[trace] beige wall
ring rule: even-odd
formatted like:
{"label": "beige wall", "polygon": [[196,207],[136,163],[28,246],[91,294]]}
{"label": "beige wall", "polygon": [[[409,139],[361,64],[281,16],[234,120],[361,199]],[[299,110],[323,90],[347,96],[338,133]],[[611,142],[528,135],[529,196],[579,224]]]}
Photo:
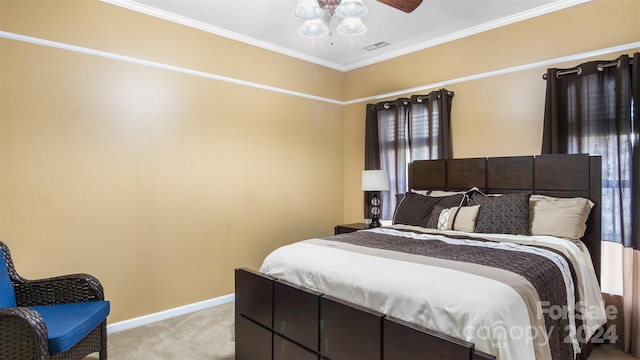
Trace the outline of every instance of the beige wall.
{"label": "beige wall", "polygon": [[[19,271],[31,278],[71,272],[88,272],[99,276],[113,305],[110,323],[232,293],[234,266],[258,267],[263,257],[276,246],[304,238],[330,234],[335,223],[362,221],[360,173],[363,167],[364,129],[364,102],[342,106],[262,89],[79,52],[2,38],[0,42],[0,238],[11,246]],[[4,31],[137,58],[337,100],[352,100],[401,90],[640,41],[640,2],[633,0],[598,0],[345,73],[336,71],[96,1],[0,1],[0,29]],[[469,81],[453,82],[445,87],[456,92],[453,104],[453,144],[455,157],[530,154],[539,153],[544,101],[544,81],[540,77],[547,66]],[[587,59],[554,65],[572,66]],[[620,51],[603,57],[607,59],[620,55]]]}
{"label": "beige wall", "polygon": [[[452,113],[452,134],[453,154],[456,158],[539,154],[541,149],[545,88],[545,82],[541,77],[549,67],[571,67],[593,58],[585,58],[568,62],[559,62],[531,68],[527,65],[622,45],[640,42],[640,0],[594,0],[593,1],[461,39],[381,63],[348,72],[345,77],[345,95],[347,99],[358,99],[442,82],[449,83],[446,88],[455,92]],[[345,205],[345,222],[361,221],[362,217],[362,197],[357,169],[362,170],[364,162],[364,102],[345,107],[344,135],[345,143]],[[463,79],[491,72],[499,72],[522,66],[523,70],[471,80]],[[640,48],[600,55],[598,59],[613,59],[624,53],[632,53]],[[436,89],[428,89],[419,93],[427,93]]]}
{"label": "beige wall", "polygon": [[[332,234],[334,225],[343,221],[343,172],[342,109],[338,105],[113,59],[9,39],[0,39],[1,60],[0,157],[0,236],[11,248],[19,271],[29,279],[81,271],[94,274],[102,281],[113,308],[110,323],[233,293],[233,269],[242,265],[258,269],[263,257],[275,247],[298,239]],[[340,93],[342,73],[99,2],[87,1],[2,1],[0,10],[2,31],[138,58],[319,96]]]}

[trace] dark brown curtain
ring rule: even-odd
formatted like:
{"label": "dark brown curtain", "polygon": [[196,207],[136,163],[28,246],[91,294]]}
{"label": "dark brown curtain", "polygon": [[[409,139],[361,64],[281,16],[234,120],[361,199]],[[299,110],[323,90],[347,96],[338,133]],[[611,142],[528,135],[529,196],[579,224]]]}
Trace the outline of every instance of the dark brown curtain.
{"label": "dark brown curtain", "polygon": [[377,108],[375,104],[367,104],[366,107],[365,141],[365,170],[380,170],[380,151],[378,139],[378,121]]}
{"label": "dark brown curtain", "polygon": [[[450,158],[452,153],[450,127],[453,92],[441,88],[426,95],[414,95],[409,98],[401,98],[391,101],[380,102],[376,104],[367,104],[366,109],[365,158],[365,169],[383,169],[389,171],[391,191],[381,193],[382,205],[381,219],[391,219],[395,205],[395,195],[407,191],[407,164],[413,160]],[[365,218],[370,218],[370,212],[369,205],[372,194],[366,192],[365,197],[364,212]]]}
{"label": "dark brown curtain", "polygon": [[624,55],[614,60],[589,62],[572,69],[548,69],[546,76],[547,86],[542,153],[588,153],[602,156],[603,168],[603,240],[621,243],[628,247],[640,248],[639,228],[640,218],[640,208],[637,199],[640,194],[638,158],[640,144],[638,144],[638,120],[634,115],[634,106],[637,112],[639,99],[633,97],[633,93],[637,93],[640,86],[640,75],[637,70],[640,53],[635,53],[635,61]]}
{"label": "dark brown curtain", "polygon": [[542,153],[588,153],[602,156],[603,169],[602,210],[602,278],[601,285],[606,304],[617,307],[619,315],[609,319],[613,334],[626,350],[640,357],[640,151],[640,53],[635,53],[631,59],[627,54],[613,60],[588,62],[571,69],[548,69],[546,75],[547,84]]}

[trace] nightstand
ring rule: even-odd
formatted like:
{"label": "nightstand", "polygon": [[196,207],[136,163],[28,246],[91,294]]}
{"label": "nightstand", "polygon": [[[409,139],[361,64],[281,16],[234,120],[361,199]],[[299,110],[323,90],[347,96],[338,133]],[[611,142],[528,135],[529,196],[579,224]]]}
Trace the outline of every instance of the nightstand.
{"label": "nightstand", "polygon": [[353,232],[356,231],[365,229],[369,229],[369,225],[364,223],[354,223],[350,224],[346,224],[340,225],[335,226],[334,233],[335,235]]}

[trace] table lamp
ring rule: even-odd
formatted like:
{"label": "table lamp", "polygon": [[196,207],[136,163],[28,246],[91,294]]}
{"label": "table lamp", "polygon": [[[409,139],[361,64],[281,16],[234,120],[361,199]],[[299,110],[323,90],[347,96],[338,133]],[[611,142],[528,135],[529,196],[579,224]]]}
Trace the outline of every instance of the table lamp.
{"label": "table lamp", "polygon": [[381,199],[378,195],[380,191],[388,191],[390,188],[388,173],[384,170],[364,170],[362,173],[362,190],[374,192],[373,197],[371,200],[371,220],[370,227],[378,227],[381,225],[379,221]]}

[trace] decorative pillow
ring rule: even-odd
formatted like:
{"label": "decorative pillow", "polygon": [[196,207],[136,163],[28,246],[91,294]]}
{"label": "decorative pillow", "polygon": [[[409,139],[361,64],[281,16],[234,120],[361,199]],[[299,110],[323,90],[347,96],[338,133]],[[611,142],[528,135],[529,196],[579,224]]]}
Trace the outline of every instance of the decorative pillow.
{"label": "decorative pillow", "polygon": [[439,205],[446,208],[461,205],[464,197],[462,194],[443,197],[436,197],[426,196],[411,192],[397,196],[397,204],[393,219],[393,224],[402,224],[426,227],[431,215],[434,206]]}
{"label": "decorative pillow", "polygon": [[[440,230],[451,230],[447,226],[449,222],[451,213],[451,209],[450,208],[446,208],[441,211],[438,217],[437,225],[437,229]],[[432,212],[432,217],[434,217],[434,215]]]}
{"label": "decorative pillow", "polygon": [[426,196],[439,197],[455,195],[462,194],[468,194],[478,189],[474,187],[466,191],[455,191],[433,190],[425,190],[411,189],[411,192]]}
{"label": "decorative pillow", "polygon": [[428,195],[434,197],[452,196],[453,195],[464,194],[464,192],[462,191],[449,191],[435,190],[431,190]]}
{"label": "decorative pillow", "polygon": [[477,218],[475,232],[480,233],[495,233],[525,235],[529,235],[529,193],[520,193],[504,194],[501,196],[486,196],[476,193],[471,196],[471,205],[480,205],[479,213]]}
{"label": "decorative pillow", "polygon": [[0,308],[15,307],[16,305],[15,291],[14,290],[13,285],[9,276],[7,266],[3,255],[0,253]]}
{"label": "decorative pillow", "polygon": [[529,200],[530,222],[530,235],[548,235],[576,240],[581,239],[586,230],[586,223],[591,210],[594,204],[591,200],[584,198],[560,198],[541,195],[532,195]]}
{"label": "decorative pillow", "polygon": [[427,226],[441,230],[453,230],[467,232],[474,232],[479,211],[480,205],[460,207],[443,208],[437,205],[436,205],[433,210]]}

